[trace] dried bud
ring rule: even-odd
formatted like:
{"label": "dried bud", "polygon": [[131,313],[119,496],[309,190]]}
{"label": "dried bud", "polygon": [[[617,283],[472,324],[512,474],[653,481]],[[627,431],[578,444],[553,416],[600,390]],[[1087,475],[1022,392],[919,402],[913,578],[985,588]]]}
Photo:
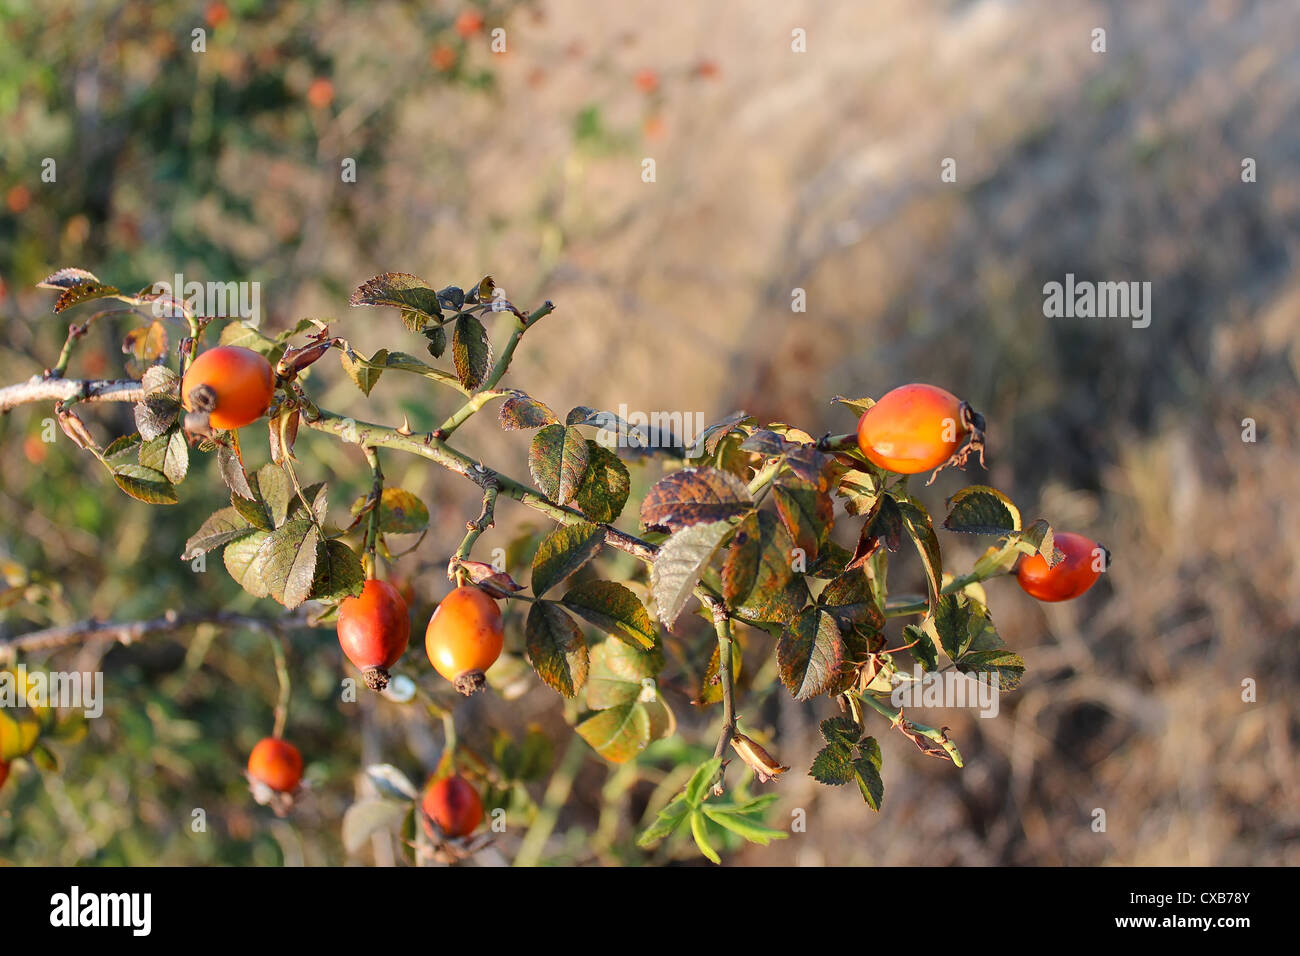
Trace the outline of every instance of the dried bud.
{"label": "dried bud", "polygon": [[765,783],[790,769],[780,764],[776,759],[762,747],[742,733],[734,732],[730,743],[740,757],[755,773],[760,783]]}
{"label": "dried bud", "polygon": [[523,589],[511,576],[504,572],[499,571],[492,565],[480,562],[454,559],[449,567],[449,577],[454,580],[457,568],[463,570],[471,583],[481,588],[495,598],[505,598]]}
{"label": "dried bud", "polygon": [[81,419],[74,413],[70,411],[59,410],[57,414],[60,427],[68,437],[82,449],[94,449],[98,447]]}
{"label": "dried bud", "polygon": [[318,360],[342,340],[327,338],[328,329],[324,329],[322,334],[315,335],[316,341],[306,346],[288,348],[277,364],[275,371],[280,378],[291,381],[302,371]]}

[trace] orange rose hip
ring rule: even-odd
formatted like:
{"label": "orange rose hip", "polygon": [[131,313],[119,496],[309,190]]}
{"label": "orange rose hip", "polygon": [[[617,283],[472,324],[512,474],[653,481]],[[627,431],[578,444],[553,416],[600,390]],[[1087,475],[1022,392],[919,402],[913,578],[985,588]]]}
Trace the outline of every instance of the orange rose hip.
{"label": "orange rose hip", "polygon": [[426,651],[433,666],[444,678],[452,682],[460,693],[470,695],[485,685],[484,673],[498,658],[503,648],[504,636],[502,617],[496,602],[486,592],[472,585],[462,585],[454,590],[438,605],[429,621],[426,632]]}

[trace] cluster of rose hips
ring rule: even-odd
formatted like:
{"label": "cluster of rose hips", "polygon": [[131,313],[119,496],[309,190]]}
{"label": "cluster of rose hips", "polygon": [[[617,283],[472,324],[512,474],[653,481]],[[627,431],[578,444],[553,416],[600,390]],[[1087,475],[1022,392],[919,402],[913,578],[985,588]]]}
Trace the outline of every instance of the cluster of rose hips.
{"label": "cluster of rose hips", "polygon": [[[480,588],[465,584],[454,589],[436,608],[426,627],[425,649],[432,666],[460,692],[469,695],[485,686],[485,671],[497,660],[505,643],[502,616],[496,601]],[[209,427],[226,430],[248,425],[267,412],[274,394],[275,376],[268,360],[257,352],[237,346],[218,346],[199,355],[186,372],[180,389],[185,406],[191,413],[206,414]],[[338,607],[337,634],[343,653],[361,672],[368,687],[381,692],[389,682],[389,672],[408,647],[410,631],[409,608],[396,587],[378,578],[367,579],[359,596],[345,598]],[[470,835],[483,819],[483,809],[479,796],[468,782],[456,775],[428,781],[422,803],[425,814],[450,838]],[[268,737],[258,743],[249,758],[248,776],[278,794],[292,794],[300,785],[304,761],[296,747],[280,738]]]}
{"label": "cluster of rose hips", "polygon": [[[504,645],[503,617],[495,600],[475,585],[460,585],[439,603],[428,623],[425,641],[426,653],[435,670],[463,694],[470,695],[485,685],[485,671],[498,659]],[[359,596],[345,598],[338,609],[337,634],[344,654],[362,673],[368,687],[382,691],[388,684],[390,671],[408,647],[410,628],[408,605],[398,590],[387,582],[373,578],[366,581]],[[431,820],[445,837],[458,838],[470,835],[483,820],[483,807],[478,794],[466,780],[455,774],[428,780],[421,803],[427,828],[432,836]],[[299,751],[289,742],[271,736],[259,742],[249,757],[248,776],[279,794],[293,794],[301,782],[303,763]]]}
{"label": "cluster of rose hips", "polygon": [[[912,384],[893,389],[863,412],[857,428],[857,446],[868,460],[889,472],[908,476],[964,462],[971,453],[983,454],[983,418],[966,403],[940,387]],[[485,684],[485,671],[498,659],[503,647],[502,616],[495,600],[478,586],[460,585],[441,602],[426,625],[425,648],[432,666],[462,694],[472,694]],[[210,427],[226,430],[247,425],[268,411],[274,393],[275,375],[268,361],[254,350],[222,345],[200,354],[185,374],[180,394],[190,413],[205,416]],[[338,611],[337,632],[341,647],[372,689],[384,690],[393,667],[408,647],[410,624],[407,603],[395,587],[379,579],[369,579],[359,596],[345,598]],[[1053,539],[1063,558],[1053,565],[1042,555],[1022,556],[1014,569],[1018,582],[1027,593],[1041,601],[1062,601],[1080,596],[1094,584],[1103,568],[1095,557],[1104,550],[1083,535],[1058,531]],[[464,778],[453,775],[428,780],[421,803],[428,831],[433,823],[448,837],[467,837],[483,822],[483,807],[478,794]],[[249,758],[248,776],[279,794],[293,794],[301,781],[303,761],[295,746],[273,736],[259,742]],[[8,769],[0,763],[0,784]]]}
{"label": "cluster of rose hips", "polygon": [[[871,462],[888,471],[908,476],[940,468],[949,463],[964,464],[966,455],[976,451],[982,455],[984,421],[967,403],[941,388],[925,384],[910,384],[894,389],[862,413],[857,430],[858,447]],[[1022,590],[1040,601],[1055,602],[1076,598],[1086,592],[1097,580],[1107,561],[1098,559],[1106,550],[1083,535],[1071,532],[1055,532],[1055,547],[1065,557],[1053,566],[1042,554],[1020,557],[1014,571]]]}

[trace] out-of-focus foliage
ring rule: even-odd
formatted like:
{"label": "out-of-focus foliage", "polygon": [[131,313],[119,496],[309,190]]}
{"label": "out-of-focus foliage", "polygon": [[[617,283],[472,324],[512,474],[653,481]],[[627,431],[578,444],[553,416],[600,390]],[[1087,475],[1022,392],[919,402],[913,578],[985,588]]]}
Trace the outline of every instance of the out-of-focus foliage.
{"label": "out-of-focus foliage", "polygon": [[[1058,527],[1091,532],[1115,553],[1114,573],[1075,606],[1040,608],[1000,581],[1000,630],[1031,666],[997,722],[939,713],[963,744],[967,770],[910,758],[908,741],[881,736],[888,800],[881,818],[866,817],[858,793],[819,793],[812,779],[782,778],[780,811],[808,810],[809,833],[757,851],[762,862],[1295,863],[1296,725],[1288,707],[1299,682],[1300,563],[1293,477],[1300,465],[1300,290],[1293,260],[1300,79],[1289,44],[1300,24],[1292,5],[1176,0],[1148,4],[824,3],[775,17],[765,0],[703,4],[667,17],[662,3],[490,5],[486,26],[506,25],[511,49],[499,57],[455,34],[456,3],[228,3],[201,56],[189,53],[190,34],[218,5],[53,2],[7,3],[0,19],[0,364],[12,382],[52,364],[67,328],[29,287],[55,266],[78,261],[109,277],[259,280],[268,325],[335,316],[352,285],[384,267],[458,276],[498,271],[559,302],[574,334],[530,357],[552,378],[547,403],[732,411],[843,430],[852,418],[823,400],[928,379],[969,398],[990,420],[989,481]],[[56,776],[18,769],[0,795],[0,858],[22,862],[339,862],[338,821],[361,764],[393,760],[413,776],[436,765],[439,739],[377,700],[365,724],[332,703],[342,664],[331,632],[292,638],[296,686],[290,723],[321,787],[284,823],[251,804],[238,776],[250,746],[269,729],[275,685],[266,637],[247,633],[113,650],[104,664],[122,690]],[[4,634],[95,615],[127,619],[189,604],[251,606],[224,574],[193,575],[175,555],[214,502],[188,497],[220,482],[198,466],[179,505],[165,512],[126,500],[67,441],[41,442],[43,410],[31,406],[0,420],[0,556],[5,560]],[[649,823],[707,754],[672,739],[617,771],[556,756],[575,788],[545,859],[638,862],[629,821]],[[1041,286],[1065,276],[1154,282],[1153,325],[1044,319]],[[786,763],[805,767],[821,745],[817,713],[757,692],[745,716],[778,727]],[[389,478],[430,502],[434,528],[463,529],[474,491],[394,457]],[[91,331],[72,374],[120,376],[123,328],[109,319]],[[366,492],[360,458],[314,441],[339,503]],[[422,600],[440,596],[452,534],[409,564]],[[440,417],[415,390],[374,416],[427,428]],[[522,462],[526,445],[493,434],[480,447],[485,457]],[[458,721],[503,720],[518,704],[470,702]],[[103,437],[129,430],[126,410],[96,409],[92,426]],[[208,809],[208,836],[189,832],[192,808]],[[794,25],[808,28],[809,53],[789,52]],[[635,75],[652,64],[663,82],[647,94]],[[1108,27],[1108,53],[1087,49],[1096,25]],[[549,710],[542,730],[558,741],[570,732]],[[640,181],[642,156],[657,159],[658,183]],[[940,159],[957,159],[957,183],[939,181]],[[1241,702],[1242,679],[1259,681],[1259,703]],[[40,183],[44,157],[57,160],[58,184]],[[338,178],[345,157],[359,160],[356,184]],[[1093,808],[1108,809],[1108,833],[1090,830]],[[790,312],[792,289],[806,291],[809,312]],[[1257,161],[1257,182],[1241,182],[1242,158]],[[1245,417],[1258,422],[1258,442],[1240,440]],[[955,477],[936,484],[935,501],[960,487]]]}

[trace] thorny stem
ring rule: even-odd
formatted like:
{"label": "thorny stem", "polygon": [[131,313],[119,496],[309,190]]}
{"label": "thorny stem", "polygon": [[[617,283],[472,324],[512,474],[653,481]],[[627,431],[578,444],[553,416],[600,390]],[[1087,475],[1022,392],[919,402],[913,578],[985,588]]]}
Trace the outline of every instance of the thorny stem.
{"label": "thorny stem", "polygon": [[445,439],[493,398],[506,396],[509,392],[496,390],[496,386],[509,368],[515,351],[526,330],[554,310],[553,304],[549,300],[528,316],[515,311],[515,325],[510,338],[486,378],[475,393],[434,432],[438,438]]}
{"label": "thorny stem", "polygon": [[[710,601],[717,636],[719,659],[719,675],[721,683],[724,713],[723,725],[714,755],[715,758],[722,758],[736,730],[737,721],[735,712],[733,666],[733,638],[729,613],[720,602]],[[716,787],[720,792],[725,768],[720,768]]]}
{"label": "thorny stem", "polygon": [[84,322],[70,324],[68,334],[55,365],[45,373],[45,378],[60,379],[64,377],[68,368],[75,345],[88,331],[91,325],[100,318],[113,314],[133,314],[133,309],[107,309],[91,314]]}
{"label": "thorny stem", "polygon": [[363,542],[363,561],[365,576],[368,579],[377,575],[377,563],[376,554],[380,530],[380,521],[382,509],[382,496],[384,479],[376,449],[366,444],[362,449],[372,472],[372,486],[366,505],[369,509],[367,528]]}
{"label": "thorny stem", "polygon": [[467,532],[461,544],[453,556],[449,566],[449,575],[458,587],[465,583],[467,575],[460,562],[468,558],[473,546],[484,531],[493,526],[495,502],[500,490],[500,481],[495,475],[487,474],[484,468],[485,474],[481,482],[483,489],[483,503],[480,515],[476,518],[467,522]]}
{"label": "thorny stem", "polygon": [[817,450],[824,452],[846,451],[857,450],[859,446],[856,433],[849,433],[840,435],[827,435],[817,442]]}
{"label": "thorny stem", "polygon": [[758,471],[748,485],[748,490],[751,496],[757,501],[768,488],[784,464],[785,460],[783,456],[775,459]]}

